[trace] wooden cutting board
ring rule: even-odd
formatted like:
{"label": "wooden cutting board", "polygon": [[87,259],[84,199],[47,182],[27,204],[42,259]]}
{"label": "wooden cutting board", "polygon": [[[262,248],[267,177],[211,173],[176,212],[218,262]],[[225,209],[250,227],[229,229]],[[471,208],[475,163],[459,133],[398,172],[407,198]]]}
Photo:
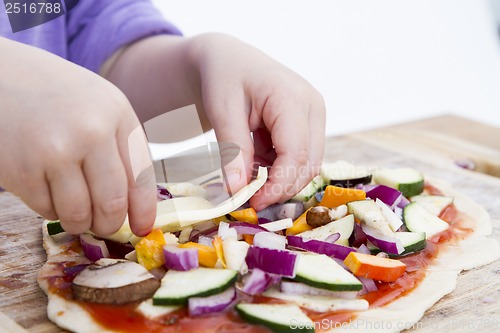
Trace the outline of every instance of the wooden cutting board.
{"label": "wooden cutting board", "polygon": [[[485,173],[500,175],[500,129],[452,116],[444,116],[430,119],[338,137],[332,137],[327,140],[325,161],[343,159],[356,164],[384,166],[411,166],[433,177],[443,179],[465,194],[473,198],[487,209],[492,218],[495,238],[500,241],[500,178],[490,176]],[[0,193],[0,332],[28,332],[51,333],[63,332],[46,318],[46,297],[36,283],[36,275],[45,259],[45,253],[41,245],[41,219],[9,193]],[[492,264],[464,273],[459,277],[457,289],[434,305],[415,328],[414,332],[445,332],[500,331],[500,261]],[[470,159],[482,173],[464,170],[456,166],[455,160]]]}

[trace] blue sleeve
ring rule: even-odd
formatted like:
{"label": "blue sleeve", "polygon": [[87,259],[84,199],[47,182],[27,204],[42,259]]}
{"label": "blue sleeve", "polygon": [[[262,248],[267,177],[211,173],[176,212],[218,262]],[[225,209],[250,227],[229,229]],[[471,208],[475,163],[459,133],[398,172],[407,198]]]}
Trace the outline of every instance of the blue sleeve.
{"label": "blue sleeve", "polygon": [[181,33],[175,26],[168,22],[149,0],[85,0],[78,3],[67,15],[67,29],[68,59],[73,62],[97,73],[103,63],[116,51],[121,47],[140,39],[160,34],[169,34],[180,35]]}

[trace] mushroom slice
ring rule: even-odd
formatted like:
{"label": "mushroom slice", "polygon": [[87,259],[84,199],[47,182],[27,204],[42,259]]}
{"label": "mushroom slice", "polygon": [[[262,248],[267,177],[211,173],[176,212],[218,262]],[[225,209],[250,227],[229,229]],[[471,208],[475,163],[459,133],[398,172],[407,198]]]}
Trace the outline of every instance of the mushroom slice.
{"label": "mushroom slice", "polygon": [[330,215],[330,209],[326,207],[322,206],[316,206],[308,210],[306,214],[306,223],[309,225],[314,228],[322,226],[332,222],[332,219]]}
{"label": "mushroom slice", "polygon": [[75,299],[89,302],[105,304],[124,304],[143,300],[151,297],[160,286],[160,282],[141,265],[131,261],[126,260],[106,259],[100,259],[83,270],[77,275],[73,281],[72,289]]}

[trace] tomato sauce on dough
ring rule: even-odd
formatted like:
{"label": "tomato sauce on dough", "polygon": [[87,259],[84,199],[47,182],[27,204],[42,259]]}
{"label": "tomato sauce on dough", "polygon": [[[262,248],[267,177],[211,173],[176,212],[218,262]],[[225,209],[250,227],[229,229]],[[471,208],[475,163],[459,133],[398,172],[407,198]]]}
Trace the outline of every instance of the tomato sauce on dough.
{"label": "tomato sauce on dough", "polygon": [[[234,333],[265,333],[271,331],[264,327],[245,323],[239,317],[234,310],[214,315],[198,317],[189,317],[187,309],[182,309],[153,320],[145,317],[136,310],[137,303],[119,306],[78,302],[102,327],[121,332],[182,333],[209,333],[213,332]],[[438,254],[441,247],[445,244],[452,244],[466,238],[473,230],[470,225],[471,219],[466,215],[458,211],[453,204],[443,210],[439,217],[450,224],[449,228],[428,240],[426,248],[418,253],[408,255],[399,259],[407,265],[405,274],[392,283],[376,281],[378,290],[360,296],[369,302],[371,308],[381,307],[409,293],[419,285],[426,275],[426,268]],[[320,323],[329,322],[328,330],[343,323],[347,323],[356,318],[356,312],[348,312],[342,311],[319,313],[305,310],[306,314],[318,324],[316,332],[324,332]],[[52,291],[69,300],[74,301],[71,292],[71,281],[75,275],[69,274],[61,274],[48,279],[49,285]],[[257,303],[283,303],[278,300],[257,296],[248,300]],[[428,194],[435,195],[442,195],[438,189],[426,183],[425,189]],[[61,262],[59,269],[63,273],[76,264],[69,262]],[[75,250],[72,246],[71,250]]]}

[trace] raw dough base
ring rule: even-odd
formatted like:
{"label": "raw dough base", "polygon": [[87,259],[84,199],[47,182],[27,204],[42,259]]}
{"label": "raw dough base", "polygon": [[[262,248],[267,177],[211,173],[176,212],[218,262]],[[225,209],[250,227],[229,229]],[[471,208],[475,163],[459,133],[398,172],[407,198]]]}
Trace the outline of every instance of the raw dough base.
{"label": "raw dough base", "polygon": [[[422,282],[408,295],[401,297],[385,306],[358,313],[355,319],[337,328],[327,322],[320,322],[318,328],[327,329],[331,328],[330,332],[348,332],[352,331],[373,333],[378,332],[398,332],[410,328],[422,318],[426,310],[430,308],[445,295],[450,293],[455,289],[458,275],[461,271],[483,266],[500,258],[500,248],[498,242],[494,239],[485,237],[492,233],[492,227],[489,215],[483,208],[470,199],[456,192],[445,183],[435,180],[430,180],[433,185],[442,191],[444,195],[455,197],[455,204],[459,211],[468,215],[474,229],[473,233],[457,245],[450,245],[440,249],[438,256],[428,268],[428,273]],[[60,255],[65,249],[57,244],[58,237],[53,238],[46,233],[46,221],[43,225],[43,244],[49,259],[40,272],[38,282],[40,286],[48,296],[48,318],[59,326],[70,331],[85,333],[89,332],[111,332],[101,327],[79,304],[67,300],[48,291],[48,282],[42,277],[46,274],[50,275],[54,263],[67,260],[75,260],[75,256]],[[80,262],[87,260],[80,257]]]}

